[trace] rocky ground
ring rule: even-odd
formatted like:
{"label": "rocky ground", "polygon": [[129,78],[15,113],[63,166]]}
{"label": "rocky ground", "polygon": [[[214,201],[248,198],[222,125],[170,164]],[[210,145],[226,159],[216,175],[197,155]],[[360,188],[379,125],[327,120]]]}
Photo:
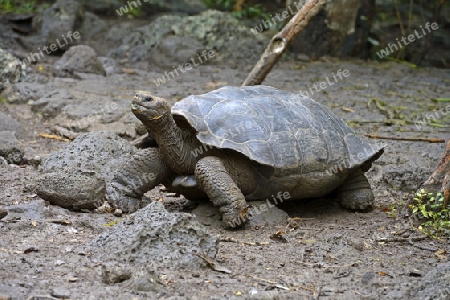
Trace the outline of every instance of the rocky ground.
{"label": "rocky ground", "polygon": [[[397,141],[395,137],[448,139],[450,131],[450,104],[432,101],[437,98],[450,97],[450,76],[448,70],[427,67],[414,69],[403,63],[336,59],[326,57],[318,61],[310,61],[303,56],[291,57],[277,64],[264,83],[281,89],[308,93],[313,98],[331,108],[334,113],[345,120],[361,135],[374,133],[392,139],[372,141],[386,143],[385,153],[367,174],[376,196],[376,208],[367,214],[342,210],[333,196],[298,202],[285,202],[255,217],[243,230],[225,231],[219,219],[218,210],[208,203],[192,203],[160,186],[146,194],[150,205],[132,215],[122,215],[90,209],[70,210],[38,197],[35,186],[46,169],[60,175],[78,172],[83,175],[85,187],[109,178],[108,168],[113,168],[115,159],[134,150],[129,142],[143,134],[142,128],[128,108],[135,89],[148,89],[174,103],[188,95],[207,92],[225,85],[239,85],[249,72],[257,55],[253,53],[246,59],[243,51],[232,53],[226,43],[217,52],[217,57],[157,86],[154,82],[171,70],[165,65],[175,57],[182,62],[198,56],[195,50],[167,52],[171,44],[189,44],[195,37],[183,39],[176,35],[150,46],[146,39],[153,36],[150,26],[133,31],[136,43],[131,56],[126,48],[133,38],[128,36],[123,44],[109,45],[121,33],[124,37],[131,27],[111,26],[106,40],[86,40],[82,43],[96,48],[75,47],[61,59],[57,56],[46,56],[20,75],[20,83],[5,84],[0,104],[0,148],[2,159],[0,166],[0,299],[226,299],[406,299],[449,299],[449,244],[447,238],[430,238],[417,231],[404,208],[410,196],[430,174],[436,166],[446,144],[421,141]],[[100,131],[88,143],[70,142],[79,135]],[[67,196],[61,204],[86,198],[84,190]],[[55,177],[60,189],[70,189],[73,182]],[[160,50],[152,59],[143,55],[155,47]],[[54,153],[61,149],[68,164]],[[207,44],[197,44],[196,49],[209,49]],[[348,76],[337,76],[338,71],[348,70]],[[434,120],[431,125],[426,116],[431,114]],[[100,171],[94,168],[99,165],[108,167]],[[319,91],[313,89],[324,82]],[[14,61],[9,56],[2,61]]]}

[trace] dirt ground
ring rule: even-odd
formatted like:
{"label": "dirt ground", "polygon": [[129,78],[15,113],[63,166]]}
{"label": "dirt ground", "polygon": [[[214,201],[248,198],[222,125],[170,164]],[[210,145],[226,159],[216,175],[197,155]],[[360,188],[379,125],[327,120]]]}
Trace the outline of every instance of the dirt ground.
{"label": "dirt ground", "polygon": [[[445,143],[434,143],[386,140],[386,151],[367,174],[376,196],[376,209],[367,213],[350,212],[340,208],[333,197],[299,202],[285,202],[280,207],[296,220],[294,224],[270,224],[231,231],[223,229],[220,223],[210,221],[218,217],[212,207],[210,216],[198,218],[213,233],[221,236],[216,261],[230,270],[231,274],[215,271],[209,268],[174,271],[159,269],[155,273],[156,287],[151,291],[134,291],[125,282],[111,285],[101,282],[100,261],[95,261],[80,248],[108,228],[107,224],[122,217],[92,212],[74,212],[46,203],[28,188],[37,174],[36,164],[49,153],[65,146],[66,142],[38,137],[39,133],[52,133],[53,126],[62,122],[58,117],[46,118],[32,111],[29,104],[10,104],[2,102],[0,109],[19,121],[26,132],[26,137],[20,139],[28,162],[22,165],[2,166],[0,174],[0,206],[9,212],[0,222],[0,295],[14,299],[52,299],[50,295],[60,298],[81,299],[361,299],[401,299],[407,289],[418,284],[426,273],[439,264],[448,260],[450,248],[447,238],[432,239],[415,230],[400,204],[408,202],[408,197],[431,173],[444,149]],[[306,91],[315,83],[331,81],[324,89],[309,96],[329,107],[352,126],[361,135],[373,133],[389,137],[450,138],[449,103],[434,103],[431,98],[450,97],[450,73],[445,69],[423,68],[415,69],[400,63],[385,63],[325,58],[315,62],[287,61],[279,63],[267,78],[264,84],[291,91]],[[224,65],[202,65],[158,87],[152,83],[164,70],[144,70],[125,65],[127,72],[104,77],[98,76],[80,79],[47,78],[53,57],[41,62],[40,76],[49,80],[39,85],[43,91],[63,89],[75,95],[74,114],[81,110],[96,110],[99,105],[116,98],[120,111],[127,111],[134,89],[151,89],[156,94],[174,102],[188,95],[203,93],[225,85],[239,85],[251,69],[250,65],[229,68]],[[426,113],[438,109],[444,112],[447,104],[447,112],[437,120],[443,127],[423,126],[419,128],[413,122],[424,120]],[[111,129],[121,122],[125,127],[124,137],[132,139],[125,121],[119,121],[111,124],[93,125],[87,130]],[[333,80],[339,70],[348,70],[349,76]],[[274,239],[270,236],[280,231],[286,239]],[[157,191],[165,201],[179,201]]]}

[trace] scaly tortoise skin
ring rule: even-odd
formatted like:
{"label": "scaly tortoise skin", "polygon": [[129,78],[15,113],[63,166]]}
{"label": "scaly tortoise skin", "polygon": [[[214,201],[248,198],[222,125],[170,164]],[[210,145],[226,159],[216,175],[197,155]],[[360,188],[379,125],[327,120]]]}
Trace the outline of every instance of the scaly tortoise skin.
{"label": "scaly tortoise skin", "polygon": [[[170,188],[186,190],[190,187],[199,187],[215,205],[219,206],[225,226],[234,227],[247,220],[246,200],[267,199],[280,192],[289,194],[289,200],[325,196],[336,189],[341,205],[347,208],[364,210],[373,206],[374,196],[364,173],[383,152],[383,147],[370,144],[358,137],[346,123],[337,117],[326,107],[305,96],[267,86],[248,86],[244,87],[224,87],[202,95],[192,95],[175,104],[171,109],[166,100],[138,90],[132,103],[132,111],[155,139],[158,147],[141,150],[133,159],[124,166],[107,189],[107,198],[114,206],[130,212],[139,208],[140,196],[161,182]],[[129,178],[137,178],[146,172],[153,172],[155,178],[124,192],[123,186],[129,185]]]}

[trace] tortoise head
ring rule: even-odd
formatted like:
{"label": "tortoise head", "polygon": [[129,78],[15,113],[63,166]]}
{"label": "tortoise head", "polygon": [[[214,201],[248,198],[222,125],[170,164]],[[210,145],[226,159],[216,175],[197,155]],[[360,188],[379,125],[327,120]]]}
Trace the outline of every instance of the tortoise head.
{"label": "tortoise head", "polygon": [[165,99],[154,96],[150,93],[145,91],[136,91],[134,98],[131,104],[131,109],[135,116],[145,124],[152,121],[157,120],[166,115],[171,115],[171,111],[170,107]]}

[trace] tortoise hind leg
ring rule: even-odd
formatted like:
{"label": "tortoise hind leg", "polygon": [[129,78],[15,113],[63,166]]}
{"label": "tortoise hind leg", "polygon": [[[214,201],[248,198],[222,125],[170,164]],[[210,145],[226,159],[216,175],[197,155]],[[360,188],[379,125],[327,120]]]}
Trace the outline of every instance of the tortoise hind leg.
{"label": "tortoise hind leg", "polygon": [[166,164],[158,148],[149,148],[140,150],[116,172],[111,182],[107,184],[106,193],[106,199],[113,207],[122,209],[122,211],[131,213],[144,206],[142,202],[142,197],[144,193],[150,190],[167,179],[170,175],[170,169]]}
{"label": "tortoise hind leg", "polygon": [[337,190],[340,203],[344,208],[355,210],[367,210],[372,208],[374,204],[374,196],[370,185],[367,178],[362,171],[359,169],[349,174],[346,180]]}
{"label": "tortoise hind leg", "polygon": [[253,171],[248,162],[238,158],[230,159],[223,157],[207,156],[197,162],[195,170],[195,175],[197,183],[208,196],[215,206],[219,206],[222,213],[222,220],[225,226],[231,228],[239,227],[248,220],[247,210],[247,206],[244,195],[253,191],[256,187],[256,182],[254,179]]}

